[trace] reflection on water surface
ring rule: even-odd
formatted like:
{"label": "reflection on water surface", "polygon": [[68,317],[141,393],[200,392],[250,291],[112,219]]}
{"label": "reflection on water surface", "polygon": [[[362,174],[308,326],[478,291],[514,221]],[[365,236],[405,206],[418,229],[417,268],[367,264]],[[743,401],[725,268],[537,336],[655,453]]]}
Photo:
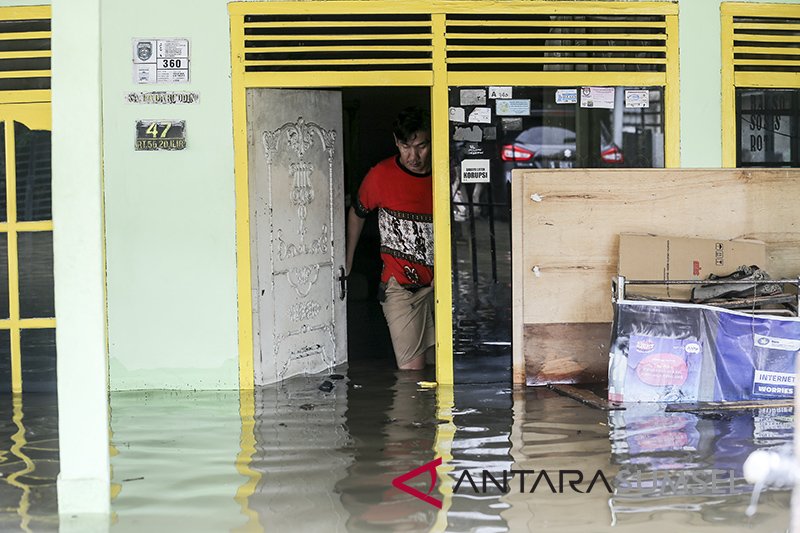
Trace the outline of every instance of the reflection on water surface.
{"label": "reflection on water surface", "polygon": [[[523,530],[669,532],[677,530],[784,532],[789,524],[789,491],[766,491],[754,518],[744,517],[752,489],[742,478],[742,463],[751,451],[792,442],[792,410],[765,409],[732,413],[666,413],[657,406],[635,406],[609,414],[541,389],[513,390],[499,383],[423,389],[417,382],[432,379],[432,374],[399,373],[379,368],[337,369],[343,378],[302,377],[240,396],[238,392],[132,392],[111,394],[112,419],[113,515],[109,528],[118,531],[519,531]],[[0,531],[56,529],[57,428],[54,397],[41,396],[4,397],[0,458]],[[392,486],[392,480],[441,456],[432,496],[442,504],[440,509]],[[408,486],[427,494],[432,479],[425,473],[408,481]],[[727,484],[712,490],[705,473],[723,471]],[[600,470],[612,489],[612,494],[600,483],[587,492],[588,480]],[[326,378],[334,385],[329,393],[318,388]],[[694,472],[688,482],[676,478],[678,472]],[[497,481],[483,487],[484,471]],[[578,473],[586,478],[571,487]]]}

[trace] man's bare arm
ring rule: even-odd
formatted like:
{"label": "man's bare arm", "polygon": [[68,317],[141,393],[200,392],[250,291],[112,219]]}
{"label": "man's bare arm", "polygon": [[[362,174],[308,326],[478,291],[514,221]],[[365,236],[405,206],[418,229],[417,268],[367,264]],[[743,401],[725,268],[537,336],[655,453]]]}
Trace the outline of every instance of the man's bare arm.
{"label": "man's bare arm", "polygon": [[354,255],[365,221],[365,220],[356,214],[355,209],[351,207],[348,214],[346,253],[346,272],[348,276],[351,271]]}

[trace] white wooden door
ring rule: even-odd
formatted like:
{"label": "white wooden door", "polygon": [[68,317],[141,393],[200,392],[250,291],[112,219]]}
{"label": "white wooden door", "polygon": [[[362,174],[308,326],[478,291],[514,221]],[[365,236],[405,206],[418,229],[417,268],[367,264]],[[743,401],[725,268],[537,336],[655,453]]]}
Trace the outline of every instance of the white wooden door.
{"label": "white wooden door", "polygon": [[247,94],[251,244],[255,369],[255,384],[274,383],[296,374],[320,372],[346,360],[346,305],[340,279],[345,261],[342,142],[342,107],[340,91],[316,90],[248,89]]}

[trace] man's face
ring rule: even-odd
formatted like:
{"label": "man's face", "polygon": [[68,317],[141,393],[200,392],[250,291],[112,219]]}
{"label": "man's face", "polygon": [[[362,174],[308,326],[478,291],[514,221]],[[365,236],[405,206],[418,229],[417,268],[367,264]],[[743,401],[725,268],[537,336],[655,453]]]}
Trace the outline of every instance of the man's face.
{"label": "man's face", "polygon": [[430,134],[425,131],[417,131],[404,141],[400,141],[395,136],[395,143],[399,151],[401,164],[409,171],[420,174],[428,174],[431,170],[431,153]]}

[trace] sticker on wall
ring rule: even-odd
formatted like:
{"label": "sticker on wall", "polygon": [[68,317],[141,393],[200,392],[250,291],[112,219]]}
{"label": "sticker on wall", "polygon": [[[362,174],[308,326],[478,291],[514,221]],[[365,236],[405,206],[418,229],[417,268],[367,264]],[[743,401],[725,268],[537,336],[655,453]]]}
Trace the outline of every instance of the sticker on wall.
{"label": "sticker on wall", "polygon": [[487,107],[476,107],[470,114],[468,120],[469,123],[491,123],[491,109]]}
{"label": "sticker on wall", "polygon": [[581,95],[580,108],[595,108],[612,109],[614,108],[615,92],[615,87],[581,87]]}
{"label": "sticker on wall", "polygon": [[625,100],[625,108],[649,108],[649,90],[625,90],[624,94]]}
{"label": "sticker on wall", "polygon": [[169,151],[182,150],[186,148],[185,127],[185,120],[136,120],[136,132],[135,151],[159,151],[164,150]]}
{"label": "sticker on wall", "polygon": [[133,39],[133,82],[140,84],[151,84],[188,83],[190,78],[189,39]]}
{"label": "sticker on wall", "polygon": [[482,142],[482,129],[476,125],[471,127],[456,127],[453,137],[453,141]]}
{"label": "sticker on wall", "polygon": [[466,155],[471,156],[482,156],[486,154],[482,145],[477,143],[468,143],[466,146]]}
{"label": "sticker on wall", "polygon": [[521,118],[502,118],[501,121],[501,126],[504,132],[522,131],[523,126],[523,122]]}
{"label": "sticker on wall", "polygon": [[172,91],[156,91],[152,92],[131,92],[126,94],[124,99],[126,103],[139,104],[160,104],[164,105],[185,104],[194,104],[199,102],[199,93],[194,92]]}
{"label": "sticker on wall", "polygon": [[530,116],[530,99],[510,99],[508,100],[496,100],[496,114],[499,116]]}
{"label": "sticker on wall", "polygon": [[463,123],[466,122],[465,116],[465,112],[464,108],[458,107],[449,107],[449,120],[453,122]]}
{"label": "sticker on wall", "polygon": [[460,105],[486,105],[486,93],[485,89],[462,89],[460,92]]}
{"label": "sticker on wall", "polygon": [[483,131],[483,136],[484,140],[497,140],[497,127],[493,126],[482,127]]}
{"label": "sticker on wall", "polygon": [[577,89],[557,89],[555,95],[555,104],[577,104],[578,101],[577,96]]}
{"label": "sticker on wall", "polygon": [[464,159],[461,164],[461,183],[486,183],[490,182],[489,168],[490,162],[488,159]]}
{"label": "sticker on wall", "polygon": [[489,87],[489,99],[512,99],[512,87],[508,86],[503,86],[501,87]]}

